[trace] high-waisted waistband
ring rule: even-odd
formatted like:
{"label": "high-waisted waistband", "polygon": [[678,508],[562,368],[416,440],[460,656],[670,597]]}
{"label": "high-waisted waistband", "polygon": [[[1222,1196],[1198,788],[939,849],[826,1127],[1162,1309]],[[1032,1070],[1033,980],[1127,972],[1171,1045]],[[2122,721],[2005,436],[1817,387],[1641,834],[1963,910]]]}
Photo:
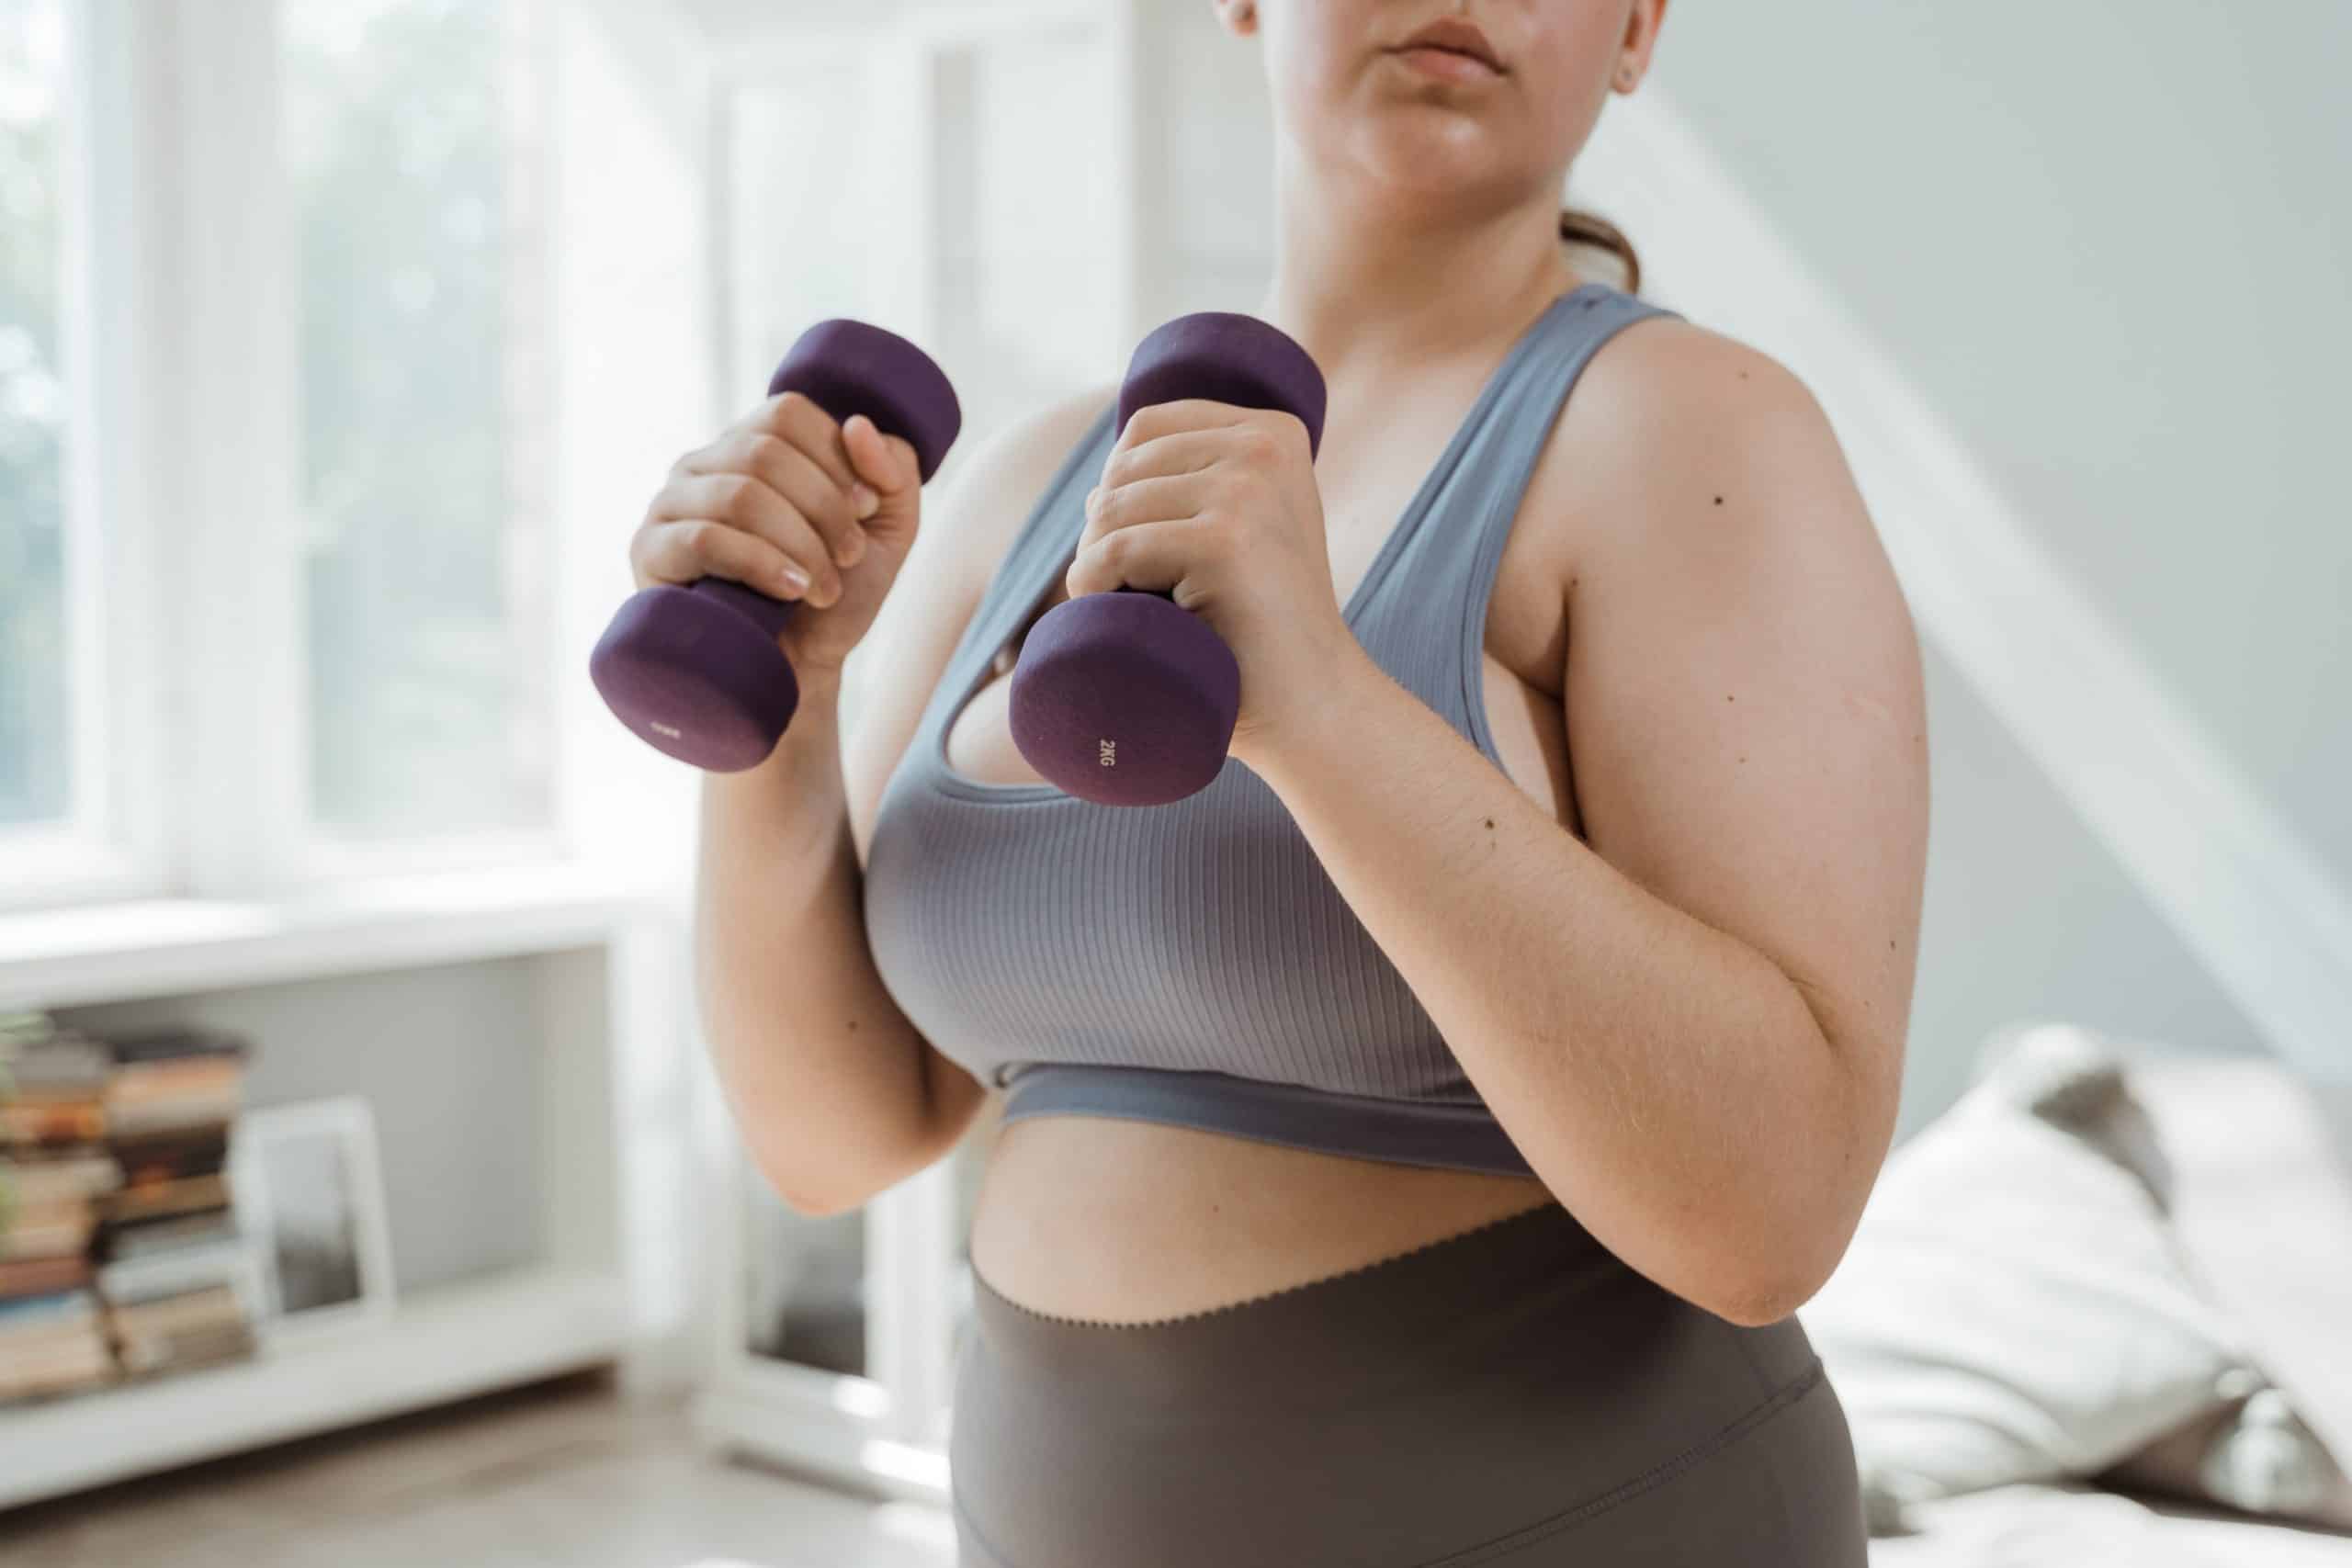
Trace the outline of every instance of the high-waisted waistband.
{"label": "high-waisted waistband", "polygon": [[1077,1321],[1032,1312],[976,1278],[973,1327],[959,1354],[949,1462],[967,1568],[1151,1568],[1214,1562],[1225,1568],[1342,1563],[1404,1568],[1617,1561],[1666,1541],[1675,1551],[1639,1560],[1860,1568],[1863,1533],[1845,1419],[1796,1321],[1747,1329],[1704,1312],[1631,1270],[1554,1202],[1344,1273],[1184,1317],[1133,1325]]}
{"label": "high-waisted waistband", "polygon": [[[1101,1323],[1040,1314],[1004,1297],[975,1272],[975,1322],[1009,1377],[1051,1384],[1076,1399],[1132,1400],[1163,1393],[1199,1409],[1242,1407],[1275,1391],[1268,1386],[1230,1385],[1216,1375],[1241,1361],[1282,1368],[1279,1388],[1286,1407],[1322,1393],[1352,1399],[1386,1378],[1432,1371],[1468,1341],[1506,1330],[1512,1322],[1553,1313],[1577,1294],[1623,1283],[1630,1272],[1557,1203],[1547,1203],[1355,1269],[1222,1308],[1140,1324]],[[1478,1314],[1465,1314],[1464,1303],[1482,1303]]]}

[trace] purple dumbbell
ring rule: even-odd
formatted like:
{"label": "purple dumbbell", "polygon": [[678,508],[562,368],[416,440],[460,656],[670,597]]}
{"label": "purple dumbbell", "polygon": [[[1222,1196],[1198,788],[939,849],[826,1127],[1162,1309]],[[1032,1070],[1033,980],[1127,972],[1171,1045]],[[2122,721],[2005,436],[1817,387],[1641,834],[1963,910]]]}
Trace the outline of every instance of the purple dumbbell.
{"label": "purple dumbbell", "polygon": [[[1069,795],[1105,806],[1153,806],[1182,799],[1206,786],[1225,765],[1238,710],[1240,672],[1232,652],[1211,627],[1164,591],[1124,587],[1065,601],[1039,618],[1025,637],[1009,692],[1009,722],[1015,746],[1039,774]],[[1195,398],[1291,412],[1306,425],[1312,453],[1318,448],[1327,397],[1324,380],[1311,355],[1285,333],[1255,317],[1204,311],[1171,320],[1144,338],[1133,356],[1117,405],[1120,431],[1136,410],[1154,403]]]}
{"label": "purple dumbbell", "polygon": [[[799,683],[776,640],[796,611],[796,601],[778,600],[731,580],[707,576],[687,586],[662,584],[639,591],[625,603],[591,653],[591,678],[615,715],[659,750],[708,771],[733,772],[752,768],[770,755],[797,707]],[[799,390],[841,423],[862,412],[884,433],[902,436],[915,449],[922,480],[931,479],[960,430],[960,407],[946,376],[919,347],[890,332],[854,321],[833,318],[808,328],[792,346],[769,382],[769,395]]]}

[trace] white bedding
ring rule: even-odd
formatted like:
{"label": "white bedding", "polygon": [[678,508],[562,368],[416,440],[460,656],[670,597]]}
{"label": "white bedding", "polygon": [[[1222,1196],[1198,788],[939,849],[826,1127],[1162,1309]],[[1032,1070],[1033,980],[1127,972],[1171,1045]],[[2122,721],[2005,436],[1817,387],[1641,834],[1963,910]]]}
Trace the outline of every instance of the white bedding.
{"label": "white bedding", "polygon": [[1871,1568],[2352,1568],[2352,1536],[2122,1495],[2080,1483],[2013,1484],[1912,1506],[1907,1516],[1920,1533],[1871,1540]]}

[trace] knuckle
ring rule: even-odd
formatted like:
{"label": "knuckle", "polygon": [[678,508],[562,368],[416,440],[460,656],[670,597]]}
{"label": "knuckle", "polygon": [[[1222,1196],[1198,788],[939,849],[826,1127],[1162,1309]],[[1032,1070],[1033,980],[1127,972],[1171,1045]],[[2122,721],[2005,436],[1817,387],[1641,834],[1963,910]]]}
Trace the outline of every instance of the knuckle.
{"label": "knuckle", "polygon": [[808,487],[812,498],[811,520],[823,530],[838,533],[849,528],[855,520],[846,487],[824,475]]}
{"label": "knuckle", "polygon": [[745,513],[756,509],[759,483],[748,476],[728,475],[721,481],[719,493],[722,507],[730,513]]}
{"label": "knuckle", "polygon": [[699,560],[715,560],[721,548],[720,536],[723,531],[718,524],[708,520],[695,519],[677,524],[674,538],[686,554]]}
{"label": "knuckle", "polygon": [[763,470],[772,469],[786,462],[790,446],[771,431],[759,431],[752,434],[745,444],[744,457],[751,466]]}

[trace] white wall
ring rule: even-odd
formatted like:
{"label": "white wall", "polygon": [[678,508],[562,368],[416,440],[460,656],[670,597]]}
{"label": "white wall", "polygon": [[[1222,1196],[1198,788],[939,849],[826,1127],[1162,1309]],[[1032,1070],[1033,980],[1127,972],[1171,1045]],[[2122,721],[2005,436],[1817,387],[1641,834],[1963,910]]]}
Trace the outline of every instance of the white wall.
{"label": "white wall", "polygon": [[[2119,0],[1929,7],[1820,0],[1803,7],[1685,7],[1670,12],[1655,81],[1818,275],[1954,428],[2047,548],[2342,886],[2352,878],[2352,705],[2339,694],[2352,672],[2343,600],[2352,579],[2352,514],[2337,461],[2345,345],[2352,341],[2352,130],[2339,75],[2352,51],[2352,7],[2317,0],[2261,10]],[[1915,1018],[1916,1099],[1933,1101],[1976,1025],[2026,1005],[2208,1044],[2246,1043],[2252,1034],[2045,790],[1991,764],[1996,744],[1953,680],[1936,682],[1937,822],[1926,967]]]}

